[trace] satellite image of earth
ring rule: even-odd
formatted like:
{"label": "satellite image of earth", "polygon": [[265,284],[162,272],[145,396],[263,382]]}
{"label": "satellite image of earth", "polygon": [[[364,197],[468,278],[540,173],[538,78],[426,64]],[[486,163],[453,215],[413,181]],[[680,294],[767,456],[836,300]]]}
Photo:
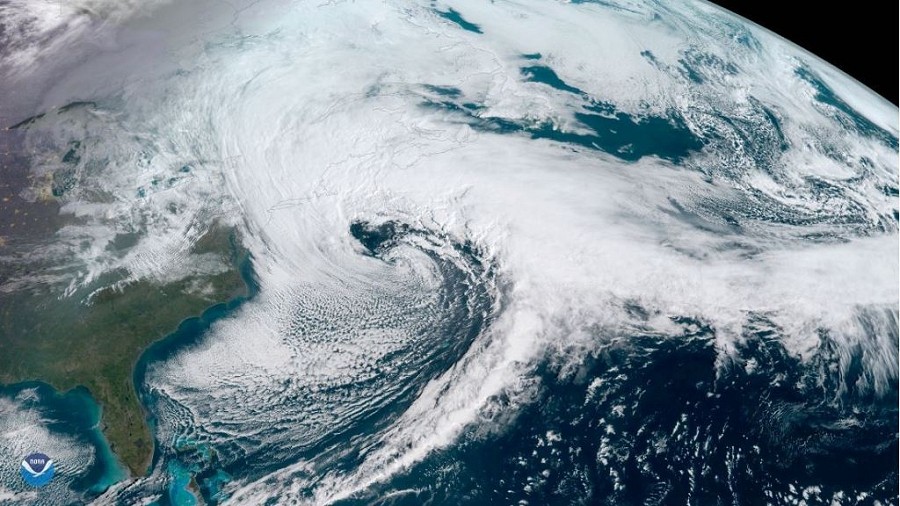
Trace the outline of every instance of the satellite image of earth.
{"label": "satellite image of earth", "polygon": [[679,505],[898,504],[898,108],[835,68],[771,32],[711,4],[693,0],[300,1],[294,0],[1,0],[0,16],[0,504]]}

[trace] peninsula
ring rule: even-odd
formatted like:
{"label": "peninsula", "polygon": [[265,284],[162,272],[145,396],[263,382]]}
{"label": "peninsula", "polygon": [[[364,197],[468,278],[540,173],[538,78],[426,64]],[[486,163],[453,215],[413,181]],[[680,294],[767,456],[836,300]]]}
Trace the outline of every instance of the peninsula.
{"label": "peninsula", "polygon": [[86,387],[102,409],[102,429],[113,451],[133,476],[145,475],[152,459],[154,444],[144,409],[139,402],[133,379],[134,368],[142,352],[151,344],[174,331],[183,320],[200,315],[207,308],[246,294],[248,289],[241,274],[240,265],[248,258],[234,229],[214,225],[193,247],[193,254],[217,254],[229,267],[226,271],[211,275],[193,276],[167,284],[144,281],[133,282],[120,289],[105,288],[86,301],[84,297],[60,298],[48,290],[20,291],[0,295],[0,383],[9,384],[33,380],[45,382],[63,393],[79,385]]}

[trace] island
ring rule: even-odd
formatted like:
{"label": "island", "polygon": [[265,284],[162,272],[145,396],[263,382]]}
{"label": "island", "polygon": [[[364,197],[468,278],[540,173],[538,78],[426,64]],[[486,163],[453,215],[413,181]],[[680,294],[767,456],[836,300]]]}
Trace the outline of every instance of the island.
{"label": "island", "polygon": [[27,381],[43,381],[62,393],[78,386],[86,387],[102,409],[101,420],[102,430],[113,451],[133,476],[145,475],[152,461],[154,445],[145,410],[139,401],[134,380],[134,369],[139,357],[148,346],[173,332],[187,318],[199,316],[209,307],[245,296],[249,290],[240,268],[247,260],[247,251],[242,247],[239,235],[233,228],[214,224],[192,247],[192,254],[216,254],[228,265],[228,269],[215,274],[190,276],[165,285],[145,279],[114,288],[110,285],[91,294],[62,297],[48,289],[21,290],[0,295],[0,383],[9,384]]}

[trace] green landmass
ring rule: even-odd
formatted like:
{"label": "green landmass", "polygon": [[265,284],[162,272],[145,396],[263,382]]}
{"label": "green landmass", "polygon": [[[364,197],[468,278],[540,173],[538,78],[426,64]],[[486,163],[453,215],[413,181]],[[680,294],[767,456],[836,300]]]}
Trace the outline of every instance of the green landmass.
{"label": "green landmass", "polygon": [[134,282],[119,289],[105,288],[95,294],[87,305],[85,295],[62,298],[48,290],[0,294],[0,383],[8,384],[32,380],[43,381],[63,392],[80,385],[86,387],[102,408],[102,429],[114,452],[133,475],[145,475],[152,458],[153,441],[143,408],[138,400],[133,381],[133,371],[139,356],[147,346],[173,332],[183,320],[200,314],[210,306],[245,294],[247,289],[240,272],[240,265],[247,255],[234,231],[225,227],[215,226],[194,245],[193,254],[214,253],[230,266],[228,270],[213,275],[195,276],[163,285],[149,281]]}

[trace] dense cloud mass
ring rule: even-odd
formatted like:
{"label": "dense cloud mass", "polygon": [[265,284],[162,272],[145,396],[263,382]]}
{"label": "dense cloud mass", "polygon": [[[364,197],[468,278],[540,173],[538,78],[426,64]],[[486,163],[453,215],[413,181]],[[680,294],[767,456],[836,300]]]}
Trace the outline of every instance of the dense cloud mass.
{"label": "dense cloud mass", "polygon": [[[242,503],[420,503],[647,504],[788,501],[855,503],[896,500],[898,313],[898,110],[837,70],[773,35],[704,2],[460,2],[130,2],[98,0],[64,3],[13,0],[0,4],[1,72],[2,114],[19,133],[30,171],[72,219],[29,254],[42,267],[1,281],[0,291],[11,292],[51,284],[62,299],[113,275],[160,284],[228,269],[214,256],[194,253],[191,246],[213,226],[235,226],[251,258],[254,296],[209,327],[199,341],[147,366],[138,386],[153,420],[158,455],[149,474],[121,481],[95,499],[99,504],[166,496],[182,472],[191,474],[206,501]],[[0,397],[0,426],[21,424],[20,399]],[[0,502],[17,497],[1,473]]]}

